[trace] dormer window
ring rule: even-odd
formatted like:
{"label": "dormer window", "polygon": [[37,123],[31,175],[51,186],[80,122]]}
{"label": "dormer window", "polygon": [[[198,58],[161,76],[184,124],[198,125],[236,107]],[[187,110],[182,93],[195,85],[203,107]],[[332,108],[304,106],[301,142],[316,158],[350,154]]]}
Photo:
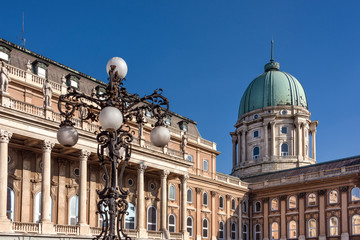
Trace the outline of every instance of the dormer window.
{"label": "dormer window", "polygon": [[165,124],[169,126],[171,125],[171,119],[168,115],[165,120]]}
{"label": "dormer window", "polygon": [[35,74],[42,78],[46,78],[47,76],[47,71],[48,65],[42,62],[35,60],[37,61],[33,62],[33,70]]}
{"label": "dormer window", "polygon": [[146,113],[146,117],[151,118],[152,116],[151,112],[148,110],[147,109],[145,115]]}
{"label": "dormer window", "polygon": [[180,131],[181,130],[185,132],[189,131],[188,130],[188,126],[187,122],[183,121],[179,122]]}
{"label": "dormer window", "polygon": [[0,46],[0,60],[2,60],[8,63],[9,62],[10,50],[7,48],[3,46]]}
{"label": "dormer window", "polygon": [[67,86],[70,87],[77,89],[79,89],[79,84],[80,80],[79,77],[78,77],[74,75],[69,74],[67,77]]}

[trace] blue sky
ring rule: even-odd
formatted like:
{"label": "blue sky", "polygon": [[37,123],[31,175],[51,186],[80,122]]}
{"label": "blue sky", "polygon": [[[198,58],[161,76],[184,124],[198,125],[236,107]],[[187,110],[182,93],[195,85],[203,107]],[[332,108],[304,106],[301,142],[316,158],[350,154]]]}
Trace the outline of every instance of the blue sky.
{"label": "blue sky", "polygon": [[263,73],[263,66],[270,60],[270,41],[273,36],[275,41],[274,58],[280,63],[281,69],[295,76],[305,88],[313,120],[319,120],[317,135],[317,161],[321,162],[360,154],[360,114],[359,110],[360,97],[359,60],[360,46],[360,1],[277,1],[195,1],[181,0],[166,1],[145,0],[137,1],[6,1],[2,3],[2,20],[0,24],[0,37],[20,45],[22,12],[25,11],[25,28],[26,48],[80,71],[102,80],[107,78],[105,67],[108,60],[114,56],[124,57],[129,67],[126,85],[129,91],[143,95],[161,87],[171,102],[171,110],[197,121],[202,137],[216,142],[222,154],[218,158],[217,171],[231,173],[231,140],[229,132],[234,130],[240,99],[248,84],[257,76]]}

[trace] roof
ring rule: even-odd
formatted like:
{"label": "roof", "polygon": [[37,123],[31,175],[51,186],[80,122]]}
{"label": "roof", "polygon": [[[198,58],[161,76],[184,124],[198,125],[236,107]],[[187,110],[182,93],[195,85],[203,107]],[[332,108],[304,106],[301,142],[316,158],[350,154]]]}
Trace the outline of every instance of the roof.
{"label": "roof", "polygon": [[360,154],[359,156],[355,156],[336,160],[325,162],[307,166],[290,169],[263,174],[244,178],[240,179],[248,183],[253,183],[278,179],[290,177],[293,177],[297,175],[306,174],[315,172],[319,172],[325,170],[337,169],[339,168],[346,167],[354,165],[360,165]]}
{"label": "roof", "polygon": [[276,62],[271,62],[265,65],[265,72],[253,80],[249,85],[242,97],[240,104],[238,117],[240,118],[243,114],[259,109],[270,106],[288,105],[299,106],[308,108],[307,100],[305,92],[299,81],[293,76],[288,73],[279,70],[279,64]]}

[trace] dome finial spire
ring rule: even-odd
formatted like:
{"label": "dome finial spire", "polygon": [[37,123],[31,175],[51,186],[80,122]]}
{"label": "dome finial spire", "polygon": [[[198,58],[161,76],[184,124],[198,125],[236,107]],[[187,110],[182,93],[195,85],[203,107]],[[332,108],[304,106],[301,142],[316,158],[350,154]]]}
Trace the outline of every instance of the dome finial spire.
{"label": "dome finial spire", "polygon": [[270,62],[274,62],[273,55],[273,47],[274,41],[272,37],[271,44],[271,57]]}

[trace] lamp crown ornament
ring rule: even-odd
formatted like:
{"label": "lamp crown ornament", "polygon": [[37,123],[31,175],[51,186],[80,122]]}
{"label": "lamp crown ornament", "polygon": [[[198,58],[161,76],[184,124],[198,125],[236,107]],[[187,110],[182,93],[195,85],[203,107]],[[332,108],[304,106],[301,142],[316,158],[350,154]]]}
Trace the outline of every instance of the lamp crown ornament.
{"label": "lamp crown ornament", "polygon": [[168,116],[169,104],[168,99],[162,95],[162,89],[156,89],[152,94],[141,97],[137,94],[130,94],[123,85],[128,69],[126,62],[122,58],[114,57],[107,63],[106,68],[109,78],[109,83],[104,91],[100,91],[100,86],[96,87],[91,95],[87,95],[70,86],[68,89],[68,93],[59,97],[58,106],[59,112],[63,119],[57,134],[57,138],[60,144],[64,146],[71,147],[77,143],[79,136],[73,120],[75,113],[81,110],[80,119],[99,123],[100,127],[96,137],[98,144],[97,155],[105,175],[105,185],[103,189],[97,192],[100,199],[97,204],[97,212],[102,220],[101,233],[94,239],[119,240],[127,240],[131,239],[124,231],[124,217],[127,211],[128,203],[126,199],[129,193],[123,189],[122,181],[125,168],[131,156],[133,136],[135,132],[127,123],[135,118],[138,124],[146,120],[143,116],[144,112],[148,111],[152,113],[151,116],[156,119],[155,126],[150,135],[151,140],[154,145],[160,147],[166,146],[170,140],[170,133],[165,124],[164,119]]}

